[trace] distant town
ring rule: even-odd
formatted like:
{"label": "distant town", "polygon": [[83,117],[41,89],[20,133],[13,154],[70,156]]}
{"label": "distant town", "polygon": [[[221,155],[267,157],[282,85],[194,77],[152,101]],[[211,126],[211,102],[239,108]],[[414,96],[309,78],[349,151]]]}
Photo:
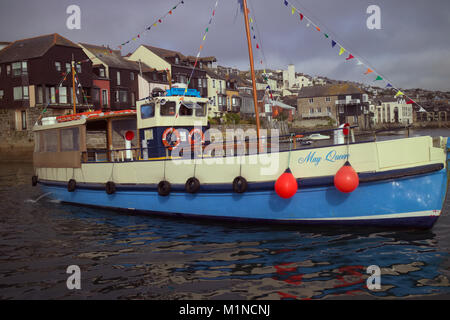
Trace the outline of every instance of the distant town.
{"label": "distant town", "polygon": [[[133,52],[125,56],[119,51],[95,44],[75,43],[57,33],[10,42],[0,42],[0,152],[4,154],[10,152],[28,154],[33,144],[32,126],[40,116],[50,117],[72,113],[74,96],[77,112],[93,110],[122,110],[135,108],[137,100],[160,95],[171,87],[186,87],[198,90],[201,96],[209,99],[208,116],[212,125],[254,124],[255,112],[250,72],[220,65],[214,56],[197,58],[180,52],[142,44]],[[288,65],[282,70],[257,70],[256,83],[259,115],[263,122],[281,122],[291,128],[310,129],[336,126],[343,123],[355,124],[361,130],[372,130],[388,126],[431,125],[446,126],[449,106],[450,92],[432,91],[420,89],[401,89],[405,95],[394,97],[393,90],[349,81],[332,80],[326,77],[312,76],[296,71],[295,65]],[[76,77],[72,78],[72,61],[75,61]]]}

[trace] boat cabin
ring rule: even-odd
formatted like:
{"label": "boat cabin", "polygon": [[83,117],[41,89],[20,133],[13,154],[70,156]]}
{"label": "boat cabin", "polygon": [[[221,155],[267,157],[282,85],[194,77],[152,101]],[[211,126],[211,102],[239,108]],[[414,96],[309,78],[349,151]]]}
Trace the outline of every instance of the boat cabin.
{"label": "boat cabin", "polygon": [[204,133],[208,127],[207,108],[208,99],[200,97],[197,91],[174,88],[167,91],[165,96],[151,97],[137,102],[136,110],[126,110],[105,112],[99,111],[80,113],[56,117],[44,118],[34,126],[35,140],[34,161],[35,167],[60,168],[80,168],[82,163],[99,162],[115,162],[165,159],[171,157],[172,150],[181,144],[190,143],[190,144],[203,142]]}

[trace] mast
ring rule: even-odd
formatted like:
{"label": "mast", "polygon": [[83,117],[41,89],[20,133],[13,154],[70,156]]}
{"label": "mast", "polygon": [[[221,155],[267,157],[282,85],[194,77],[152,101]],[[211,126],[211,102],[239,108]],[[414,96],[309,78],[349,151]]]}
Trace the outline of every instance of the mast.
{"label": "mast", "polygon": [[71,69],[72,71],[72,76],[73,94],[73,114],[76,114],[76,96],[75,79],[75,74],[74,72],[75,68],[74,64],[75,66],[74,57],[72,53]]}
{"label": "mast", "polygon": [[254,66],[252,46],[250,33],[249,26],[248,12],[247,5],[247,1],[243,0],[243,4],[245,23],[246,32],[248,45],[248,48],[250,64],[252,82],[253,92],[253,96],[255,111],[256,123],[257,129],[258,153],[260,150],[260,128],[259,113],[257,101],[257,97],[256,84]]}

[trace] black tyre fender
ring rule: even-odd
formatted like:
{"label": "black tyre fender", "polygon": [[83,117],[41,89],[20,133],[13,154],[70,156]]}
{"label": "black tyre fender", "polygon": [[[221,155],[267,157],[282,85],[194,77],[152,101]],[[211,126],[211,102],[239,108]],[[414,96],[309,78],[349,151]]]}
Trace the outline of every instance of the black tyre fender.
{"label": "black tyre fender", "polygon": [[247,181],[244,177],[240,176],[237,176],[233,181],[233,191],[237,193],[244,193],[247,189],[248,185]]}
{"label": "black tyre fender", "polygon": [[74,192],[76,189],[76,180],[74,179],[70,179],[68,182],[67,188],[68,192]]}
{"label": "black tyre fender", "polygon": [[116,186],[114,182],[110,181],[108,181],[105,185],[105,189],[106,193],[110,195],[115,193],[116,191]]}
{"label": "black tyre fender", "polygon": [[186,181],[185,188],[187,192],[193,194],[198,192],[200,188],[200,183],[198,179],[194,177],[191,177]]}
{"label": "black tyre fender", "polygon": [[34,175],[33,175],[31,180],[32,182],[32,186],[36,186],[38,182],[38,176]]}
{"label": "black tyre fender", "polygon": [[167,196],[169,195],[171,190],[171,186],[170,182],[166,181],[160,181],[158,185],[158,194],[161,196]]}

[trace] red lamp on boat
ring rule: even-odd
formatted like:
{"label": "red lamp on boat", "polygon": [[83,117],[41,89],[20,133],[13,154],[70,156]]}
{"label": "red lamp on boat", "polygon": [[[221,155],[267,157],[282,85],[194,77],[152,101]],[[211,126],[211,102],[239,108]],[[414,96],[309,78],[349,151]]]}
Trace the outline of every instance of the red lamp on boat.
{"label": "red lamp on boat", "polygon": [[134,132],[129,130],[125,134],[125,143],[126,153],[126,157],[128,160],[132,159],[131,141],[133,140],[134,136]]}
{"label": "red lamp on boat", "polygon": [[349,193],[354,191],[358,187],[359,183],[359,179],[358,175],[349,162],[348,160],[344,165],[344,166],[340,168],[334,177],[334,184],[336,188],[340,191],[344,193]]}
{"label": "red lamp on boat", "polygon": [[281,198],[288,199],[295,195],[298,189],[298,184],[290,169],[289,168],[276,180],[275,185],[275,190],[276,192]]}

